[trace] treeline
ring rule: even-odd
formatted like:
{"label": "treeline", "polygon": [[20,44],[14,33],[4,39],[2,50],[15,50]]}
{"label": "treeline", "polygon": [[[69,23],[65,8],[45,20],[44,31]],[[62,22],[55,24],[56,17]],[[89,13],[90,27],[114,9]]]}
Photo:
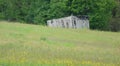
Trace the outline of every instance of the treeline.
{"label": "treeline", "polygon": [[68,16],[72,15],[70,14],[77,15],[87,15],[89,16],[91,29],[107,30],[111,30],[110,25],[111,27],[110,21],[112,18],[112,16],[117,12],[114,12],[114,8],[115,10],[117,6],[118,6],[116,1],[114,0],[0,0],[0,18],[1,20],[16,21],[26,23],[37,24],[46,25],[46,21],[50,19],[63,17]]}

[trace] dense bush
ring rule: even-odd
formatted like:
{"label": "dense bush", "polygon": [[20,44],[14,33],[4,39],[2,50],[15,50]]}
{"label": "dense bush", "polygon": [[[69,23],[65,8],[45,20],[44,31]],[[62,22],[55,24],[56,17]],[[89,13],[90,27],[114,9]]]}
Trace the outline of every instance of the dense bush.
{"label": "dense bush", "polygon": [[120,18],[112,18],[111,22],[110,23],[110,30],[113,31],[120,31]]}
{"label": "dense bush", "polygon": [[113,31],[120,31],[120,0],[116,0],[117,2],[117,6],[115,7],[114,8],[112,12],[112,19],[111,19],[109,24],[110,26],[110,30]]}

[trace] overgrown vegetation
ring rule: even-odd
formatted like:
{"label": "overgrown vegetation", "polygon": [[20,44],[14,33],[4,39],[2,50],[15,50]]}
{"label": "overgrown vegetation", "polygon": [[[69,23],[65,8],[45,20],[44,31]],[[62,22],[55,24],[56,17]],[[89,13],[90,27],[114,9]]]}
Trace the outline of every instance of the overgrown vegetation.
{"label": "overgrown vegetation", "polygon": [[39,24],[45,25],[47,20],[50,19],[62,17],[66,16],[70,16],[71,14],[76,15],[88,15],[90,17],[90,21],[91,29],[107,30],[111,30],[110,26],[109,28],[110,20],[111,19],[113,14],[112,13],[112,12],[117,5],[116,1],[114,0],[0,0],[0,19],[4,20],[13,21],[17,21],[26,23]]}
{"label": "overgrown vegetation", "polygon": [[24,24],[14,23],[0,22],[0,65],[3,66],[120,66],[120,32],[115,33],[113,32],[94,31],[88,30],[70,29],[55,28],[51,28],[40,26]]}
{"label": "overgrown vegetation", "polygon": [[110,19],[110,23],[108,24],[110,24],[110,28],[112,28],[109,30],[114,31],[120,31],[120,0],[115,0],[117,1],[116,5],[117,4],[116,8],[115,6],[112,12],[112,19]]}

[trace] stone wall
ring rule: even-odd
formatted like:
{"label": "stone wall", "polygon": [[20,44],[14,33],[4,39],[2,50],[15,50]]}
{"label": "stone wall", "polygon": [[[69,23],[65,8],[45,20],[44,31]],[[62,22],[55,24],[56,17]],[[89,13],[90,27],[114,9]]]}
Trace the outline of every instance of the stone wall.
{"label": "stone wall", "polygon": [[89,20],[86,18],[79,18],[75,16],[68,16],[70,17],[66,17],[58,19],[49,20],[48,19],[47,24],[49,27],[53,27],[66,28],[77,28],[75,29],[80,28],[88,28],[89,30]]}

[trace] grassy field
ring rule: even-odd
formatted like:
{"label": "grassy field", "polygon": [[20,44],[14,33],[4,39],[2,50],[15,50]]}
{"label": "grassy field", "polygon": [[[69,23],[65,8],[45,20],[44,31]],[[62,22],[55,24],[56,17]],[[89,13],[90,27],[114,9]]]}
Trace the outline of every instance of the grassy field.
{"label": "grassy field", "polygon": [[0,66],[120,66],[120,32],[117,33],[113,32],[94,31],[90,30],[71,29],[54,28],[50,28],[42,26],[36,25],[23,24],[17,23],[10,23],[3,21],[1,21],[0,24]]}

